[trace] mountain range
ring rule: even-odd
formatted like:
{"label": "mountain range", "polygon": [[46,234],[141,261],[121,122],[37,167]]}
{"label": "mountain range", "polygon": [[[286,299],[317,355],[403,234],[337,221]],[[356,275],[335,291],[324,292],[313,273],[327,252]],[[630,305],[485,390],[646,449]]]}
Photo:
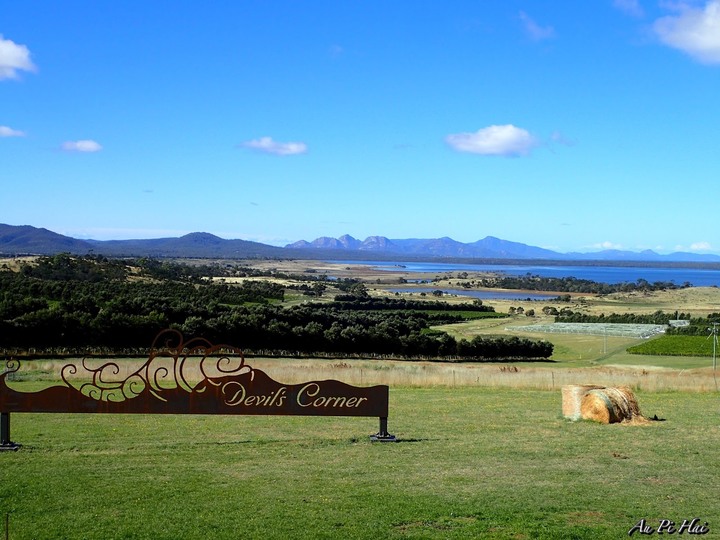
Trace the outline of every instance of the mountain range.
{"label": "mountain range", "polygon": [[303,240],[287,245],[286,248],[297,250],[330,250],[346,252],[381,253],[390,253],[396,256],[465,259],[585,261],[631,261],[654,262],[720,262],[720,256],[714,255],[679,252],[663,255],[650,250],[638,252],[618,250],[608,250],[586,253],[573,252],[563,253],[489,236],[471,243],[462,243],[447,237],[435,239],[391,239],[381,236],[371,236],[362,241],[345,234],[339,238],[321,237],[311,242]]}
{"label": "mountain range", "polygon": [[679,252],[663,255],[650,250],[638,252],[614,250],[585,253],[563,253],[489,236],[471,243],[462,243],[447,237],[432,239],[392,239],[382,236],[371,236],[361,241],[347,234],[338,238],[322,237],[309,242],[302,240],[280,247],[238,239],[224,239],[208,233],[196,232],[179,237],[152,239],[110,240],[106,241],[78,239],[62,235],[43,228],[0,224],[0,254],[5,256],[26,254],[49,255],[60,253],[85,254],[92,253],[110,256],[216,258],[221,259],[273,258],[377,260],[479,259],[497,261],[519,261],[528,260],[665,263],[720,263],[720,256]]}

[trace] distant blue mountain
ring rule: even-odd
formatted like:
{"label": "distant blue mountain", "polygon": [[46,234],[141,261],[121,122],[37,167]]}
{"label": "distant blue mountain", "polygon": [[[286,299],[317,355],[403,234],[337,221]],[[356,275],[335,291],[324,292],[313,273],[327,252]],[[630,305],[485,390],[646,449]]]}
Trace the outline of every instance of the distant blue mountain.
{"label": "distant blue mountain", "polygon": [[242,240],[226,240],[208,233],[191,233],[178,238],[141,239],[100,241],[96,240],[79,240],[43,229],[30,226],[16,226],[0,224],[0,255],[18,255],[22,254],[45,255],[53,255],[58,253],[85,254],[93,253],[109,256],[182,257],[215,258],[256,258],[260,257],[275,258],[288,257],[288,249]]}
{"label": "distant blue mountain", "polygon": [[363,241],[355,239],[348,235],[344,235],[341,241],[324,237],[311,242],[301,241],[286,245],[287,248],[306,250],[331,248],[337,250],[342,250],[347,253],[360,251],[390,254],[394,256],[409,256],[415,257],[518,260],[586,261],[666,262],[719,263],[720,259],[718,255],[678,252],[666,255],[661,255],[649,249],[639,252],[612,250],[584,253],[562,253],[521,243],[504,240],[492,236],[470,243],[462,243],[447,237],[436,239],[390,239],[380,236],[372,236]]}
{"label": "distant blue mountain", "polygon": [[38,254],[51,255],[64,252],[76,254],[92,253],[113,256],[181,257],[238,259],[249,258],[365,259],[459,259],[576,261],[670,263],[720,263],[720,256],[679,252],[663,255],[650,250],[639,252],[612,250],[587,253],[563,253],[489,236],[472,243],[462,243],[447,237],[432,239],[390,239],[383,236],[371,236],[361,241],[347,234],[338,238],[324,237],[308,242],[303,240],[281,247],[237,239],[227,240],[205,232],[197,232],[174,238],[99,241],[75,239],[41,228],[0,224],[0,255]]}
{"label": "distant blue mountain", "polygon": [[37,228],[30,226],[13,226],[0,224],[0,254],[53,254],[62,252],[79,253],[86,253],[93,248],[92,244],[83,240],[79,240],[58,234],[43,228]]}

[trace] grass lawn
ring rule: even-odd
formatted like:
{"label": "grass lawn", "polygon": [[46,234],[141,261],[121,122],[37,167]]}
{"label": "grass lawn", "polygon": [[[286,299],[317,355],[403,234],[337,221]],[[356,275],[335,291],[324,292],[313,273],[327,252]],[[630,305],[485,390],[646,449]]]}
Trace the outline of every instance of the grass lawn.
{"label": "grass lawn", "polygon": [[642,518],[656,528],[660,519],[682,520],[697,517],[711,529],[706,538],[720,536],[720,500],[717,496],[720,437],[717,393],[639,393],[641,411],[667,420],[643,426],[606,425],[567,421],[560,416],[560,391],[468,388],[391,388],[390,430],[402,440],[398,443],[370,443],[367,436],[377,430],[377,419],[350,418],[12,414],[12,439],[25,445],[20,451],[0,453],[0,515],[9,515],[10,539],[51,538],[119,539],[240,538],[622,538]]}

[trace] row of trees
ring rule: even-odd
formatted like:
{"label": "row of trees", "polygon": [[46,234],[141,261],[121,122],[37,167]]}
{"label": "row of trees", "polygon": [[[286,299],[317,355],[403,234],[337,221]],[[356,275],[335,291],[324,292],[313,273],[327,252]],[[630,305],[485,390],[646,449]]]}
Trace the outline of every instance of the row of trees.
{"label": "row of trees", "polygon": [[672,314],[659,310],[651,314],[642,314],[628,313],[618,314],[614,313],[607,315],[603,314],[593,315],[565,310],[558,313],[555,317],[555,322],[572,323],[614,323],[637,324],[652,324],[667,325],[672,320],[681,319],[681,320],[690,318],[689,314],[680,313],[676,312]]}
{"label": "row of trees", "polygon": [[493,313],[495,311],[493,307],[483,305],[482,301],[478,299],[471,303],[459,304],[451,307],[447,302],[423,300],[419,301],[402,298],[372,297],[368,295],[347,294],[345,295],[336,295],[333,307],[346,310],[395,310],[446,311],[450,310],[455,311],[459,311]]}
{"label": "row of trees", "polygon": [[571,293],[608,294],[619,292],[644,292],[658,290],[669,290],[681,288],[686,288],[692,286],[688,281],[679,286],[673,282],[660,281],[651,283],[644,279],[639,279],[635,282],[625,282],[613,284],[601,283],[589,280],[572,277],[558,278],[546,277],[530,274],[523,276],[504,276],[485,278],[473,282],[473,284],[482,287],[492,287],[497,288],[542,291],[553,291]]}

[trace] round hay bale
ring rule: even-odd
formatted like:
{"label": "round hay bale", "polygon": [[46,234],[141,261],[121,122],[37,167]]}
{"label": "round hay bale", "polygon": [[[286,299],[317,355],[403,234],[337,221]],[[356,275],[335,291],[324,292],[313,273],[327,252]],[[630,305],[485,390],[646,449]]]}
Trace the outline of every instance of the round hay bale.
{"label": "round hay bale", "polygon": [[582,399],[580,408],[582,419],[591,420],[605,424],[622,422],[643,419],[636,397],[629,387],[608,387],[589,390]]}
{"label": "round hay bale", "polygon": [[591,390],[604,388],[603,386],[588,384],[583,385],[565,385],[561,387],[562,401],[562,413],[564,417],[573,420],[579,420],[581,417],[581,403],[584,396]]}

